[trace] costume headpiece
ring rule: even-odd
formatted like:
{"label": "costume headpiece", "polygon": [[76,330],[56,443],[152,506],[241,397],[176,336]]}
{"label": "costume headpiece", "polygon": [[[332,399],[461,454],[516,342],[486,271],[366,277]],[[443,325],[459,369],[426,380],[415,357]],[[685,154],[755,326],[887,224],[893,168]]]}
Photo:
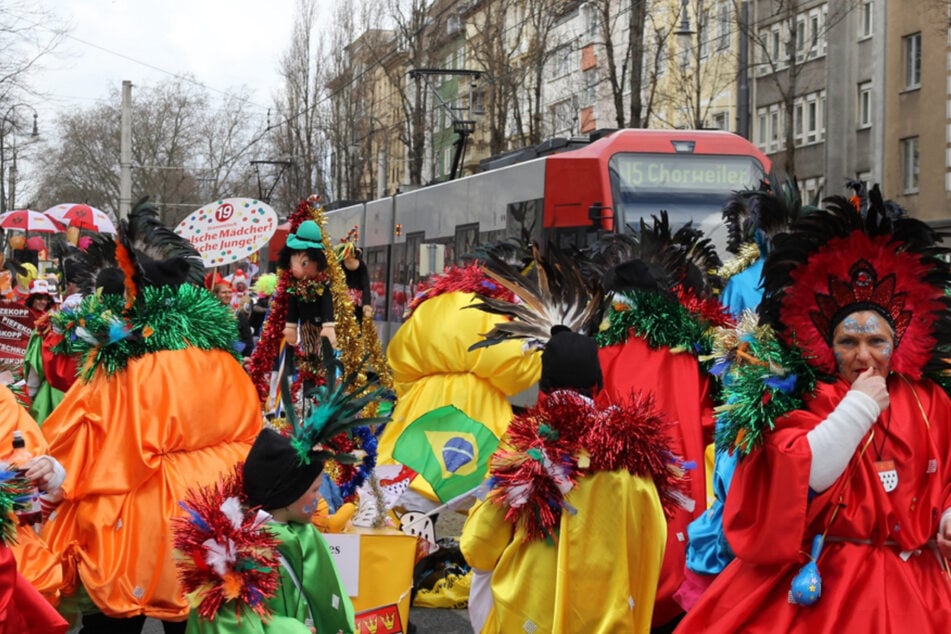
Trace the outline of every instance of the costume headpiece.
{"label": "costume headpiece", "polygon": [[219,286],[223,286],[231,288],[231,283],[229,282],[216,271],[213,271],[205,275],[204,280],[204,285],[207,290],[212,291]]}
{"label": "costume headpiece", "polygon": [[246,289],[248,285],[248,277],[244,270],[240,269],[236,269],[234,273],[231,276],[230,285],[231,283],[232,288],[236,288],[240,284],[244,285]]}
{"label": "costume headpiece", "polygon": [[815,206],[803,204],[800,190],[796,181],[788,176],[783,179],[772,173],[767,180],[762,181],[760,188],[735,192],[729,201],[723,207],[722,216],[728,230],[727,250],[738,255],[745,244],[756,243],[763,256],[769,253],[772,237],[778,233],[785,230],[788,225],[802,216],[815,210]]}
{"label": "costume headpiece", "polygon": [[361,386],[356,386],[356,378],[362,368],[343,378],[343,364],[335,358],[333,349],[328,340],[323,337],[321,354],[326,382],[305,396],[305,412],[301,421],[298,417],[290,396],[291,392],[286,373],[282,376],[282,393],[290,426],[290,435],[286,437],[271,429],[264,429],[256,440],[249,453],[243,469],[245,490],[249,504],[268,510],[288,505],[298,499],[314,481],[328,458],[346,464],[357,463],[360,459],[349,453],[337,451],[330,439],[357,426],[378,424],[388,421],[389,417],[362,417],[361,414],[368,405],[386,397],[388,393],[381,385],[378,378],[369,379]]}
{"label": "costume headpiece", "polygon": [[511,339],[524,339],[526,346],[538,349],[544,348],[559,326],[576,333],[590,334],[595,331],[600,317],[603,295],[600,287],[596,282],[589,287],[587,280],[574,260],[561,252],[551,244],[543,257],[537,247],[533,247],[534,267],[527,273],[493,256],[483,267],[485,274],[500,286],[512,292],[521,301],[517,303],[500,298],[481,295],[478,302],[470,307],[511,318],[497,323],[491,331],[484,334],[484,340],[472,345],[470,349],[487,346]]}
{"label": "costume headpiece", "polygon": [[267,273],[259,276],[252,286],[252,290],[259,295],[265,296],[269,296],[273,295],[277,287],[278,281],[278,276],[273,273]]}
{"label": "costume headpiece", "polygon": [[357,225],[350,229],[345,237],[340,239],[340,243],[335,249],[338,260],[342,260],[347,258],[356,257],[357,249],[357,245],[359,237],[359,230]]}
{"label": "costume headpiece", "polygon": [[29,295],[45,295],[52,296],[52,291],[48,282],[44,279],[36,279],[29,283]]}
{"label": "costume headpiece", "polygon": [[845,197],[826,198],[827,209],[805,216],[790,226],[787,233],[777,235],[764,265],[764,296],[759,309],[761,324],[772,326],[788,345],[797,346],[811,364],[821,371],[832,374],[837,370],[832,348],[832,336],[836,325],[852,311],[875,310],[893,327],[896,347],[891,362],[892,370],[918,379],[925,372],[939,371],[947,367],[946,351],[942,345],[951,331],[946,290],[951,279],[951,270],[946,260],[949,250],[938,245],[939,235],[925,223],[911,217],[890,217],[880,196],[871,196],[867,212],[861,215]]}
{"label": "costume headpiece", "polygon": [[322,239],[322,232],[316,221],[312,220],[304,220],[297,228],[294,233],[290,234],[286,240],[286,244],[289,248],[300,251],[302,250],[313,249],[324,250],[324,245]]}

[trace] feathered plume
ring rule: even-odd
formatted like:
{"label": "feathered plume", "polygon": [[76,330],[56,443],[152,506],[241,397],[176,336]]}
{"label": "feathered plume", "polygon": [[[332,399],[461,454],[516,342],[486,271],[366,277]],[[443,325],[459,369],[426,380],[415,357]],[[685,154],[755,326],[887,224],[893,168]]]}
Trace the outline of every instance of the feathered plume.
{"label": "feathered plume", "polygon": [[389,416],[369,417],[360,417],[366,406],[392,395],[381,385],[378,378],[368,378],[363,385],[357,385],[357,377],[364,368],[366,360],[350,375],[343,377],[343,364],[335,358],[333,348],[327,338],[321,338],[321,353],[325,382],[305,395],[305,404],[312,400],[314,404],[306,408],[302,420],[298,418],[290,396],[291,392],[286,371],[282,376],[282,395],[292,435],[291,443],[298,453],[302,464],[331,459],[344,464],[358,463],[359,458],[346,452],[339,452],[331,446],[330,439],[357,426],[381,424],[389,420]]}
{"label": "feathered plume", "polygon": [[478,303],[465,308],[475,308],[494,314],[510,317],[512,321],[501,321],[489,332],[484,334],[484,340],[472,345],[470,349],[488,346],[510,339],[524,339],[527,346],[542,349],[551,336],[552,327],[562,325],[577,333],[592,334],[596,328],[601,310],[603,294],[599,285],[589,284],[574,260],[566,256],[551,244],[543,257],[537,247],[533,247],[534,268],[531,276],[494,256],[483,268],[485,274],[499,285],[515,294],[521,302],[517,303],[480,295]]}
{"label": "feathered plume", "polygon": [[121,223],[128,243],[134,253],[143,278],[147,284],[154,285],[190,283],[199,286],[203,284],[204,268],[200,254],[190,242],[162,224],[156,206],[143,197],[130,213],[127,221]]}
{"label": "feathered plume", "polygon": [[735,192],[733,196],[723,208],[722,215],[727,226],[729,235],[727,249],[733,253],[738,253],[743,245],[755,240],[763,253],[768,253],[773,236],[782,231],[792,222],[804,215],[815,210],[815,206],[803,204],[800,190],[795,180],[788,176],[782,179],[777,174],[770,174],[768,181],[764,181],[760,189]]}

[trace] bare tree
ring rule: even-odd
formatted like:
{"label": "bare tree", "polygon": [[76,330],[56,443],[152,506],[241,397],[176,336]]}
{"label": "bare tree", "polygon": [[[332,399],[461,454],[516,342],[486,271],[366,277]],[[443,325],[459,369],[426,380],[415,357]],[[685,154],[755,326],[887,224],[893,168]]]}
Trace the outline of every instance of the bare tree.
{"label": "bare tree", "polygon": [[[647,14],[647,0],[631,0],[623,10],[618,3],[612,0],[593,0],[587,7],[593,16],[581,16],[585,19],[595,19],[597,26],[597,39],[592,43],[600,46],[604,53],[608,84],[610,85],[616,123],[619,128],[630,127],[643,127],[646,120],[642,98],[643,91],[644,63],[646,56],[644,37]],[[626,105],[624,95],[629,92],[630,96]]]}
{"label": "bare tree", "polygon": [[31,75],[37,71],[43,61],[60,47],[69,30],[55,14],[34,0],[0,0],[0,104],[14,101],[28,95],[37,95],[30,82]]}
{"label": "bare tree", "polygon": [[546,81],[545,69],[558,45],[552,41],[552,34],[555,26],[565,9],[565,2],[561,0],[526,0],[524,5],[527,28],[523,35],[526,39],[525,52],[520,61],[525,71],[523,79],[523,88],[515,95],[513,111],[515,122],[516,143],[520,146],[537,144],[541,142],[545,133],[543,117],[543,91]]}
{"label": "bare tree", "polygon": [[[326,169],[326,140],[322,132],[329,105],[324,88],[327,78],[323,43],[315,37],[317,13],[317,0],[298,0],[293,30],[289,46],[280,61],[280,72],[284,80],[283,88],[275,98],[277,120],[271,122],[270,154],[266,157],[256,156],[257,161],[276,161],[289,169],[267,174],[266,178],[282,178],[276,185],[273,203],[282,209],[292,210],[300,199],[311,194],[326,195],[328,188]],[[263,186],[271,190],[274,182]]]}
{"label": "bare tree", "polygon": [[[229,96],[220,104],[213,102],[206,91],[191,81],[179,79],[137,89],[133,96],[132,148],[133,152],[133,192],[137,195],[149,195],[162,206],[162,220],[172,227],[189,213],[217,196],[253,196],[245,168],[250,137],[245,100]],[[39,170],[40,185],[36,200],[29,202],[34,208],[45,208],[61,202],[84,202],[114,214],[118,211],[119,191],[119,144],[120,110],[118,89],[114,89],[108,103],[62,114],[58,123],[58,145],[47,144]]]}

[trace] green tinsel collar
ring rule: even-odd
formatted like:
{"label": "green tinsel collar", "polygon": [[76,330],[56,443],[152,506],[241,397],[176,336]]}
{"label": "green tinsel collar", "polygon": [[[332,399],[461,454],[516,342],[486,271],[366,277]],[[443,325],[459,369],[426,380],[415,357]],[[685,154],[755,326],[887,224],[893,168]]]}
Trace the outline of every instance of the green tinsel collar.
{"label": "green tinsel collar", "polygon": [[620,293],[607,313],[608,326],[596,335],[597,344],[602,347],[625,342],[633,334],[646,340],[651,349],[667,346],[674,352],[685,351],[697,355],[708,354],[712,345],[707,334],[709,327],[704,321],[689,311],[672,296],[666,296],[655,292],[638,290]]}
{"label": "green tinsel collar", "polygon": [[123,370],[129,361],[149,353],[193,347],[205,350],[221,349],[238,357],[233,344],[238,338],[237,323],[232,310],[203,288],[190,285],[182,285],[176,289],[168,286],[142,288],[134,305],[128,312],[124,312],[125,297],[114,295],[95,295],[86,297],[76,309],[61,311],[51,317],[54,330],[63,335],[63,340],[54,349],[54,353],[79,356],[82,378],[88,382],[100,367],[109,375]]}

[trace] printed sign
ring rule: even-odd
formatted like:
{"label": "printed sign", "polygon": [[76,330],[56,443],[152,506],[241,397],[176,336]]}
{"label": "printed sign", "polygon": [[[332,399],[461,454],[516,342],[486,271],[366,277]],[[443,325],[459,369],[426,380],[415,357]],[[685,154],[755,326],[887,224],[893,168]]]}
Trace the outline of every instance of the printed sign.
{"label": "printed sign", "polygon": [[278,223],[277,215],[271,207],[260,201],[244,198],[228,198],[209,203],[188,216],[176,228],[174,232],[190,241],[200,253],[206,268],[211,268],[245,259],[265,245],[275,233]]}
{"label": "printed sign", "polygon": [[29,310],[23,303],[7,300],[0,300],[0,361],[22,361],[25,355],[28,342],[34,328],[34,320]]}
{"label": "printed sign", "polygon": [[345,589],[350,597],[355,597],[359,594],[360,542],[360,535],[354,534],[327,533],[323,535],[326,540],[338,570]]}
{"label": "printed sign", "polygon": [[611,158],[611,168],[616,172],[623,187],[638,191],[652,191],[675,190],[704,192],[715,191],[732,191],[756,185],[757,173],[753,159],[745,157],[687,155],[618,154]]}
{"label": "printed sign", "polygon": [[356,634],[402,634],[404,630],[401,621],[398,604],[390,604],[355,614]]}

